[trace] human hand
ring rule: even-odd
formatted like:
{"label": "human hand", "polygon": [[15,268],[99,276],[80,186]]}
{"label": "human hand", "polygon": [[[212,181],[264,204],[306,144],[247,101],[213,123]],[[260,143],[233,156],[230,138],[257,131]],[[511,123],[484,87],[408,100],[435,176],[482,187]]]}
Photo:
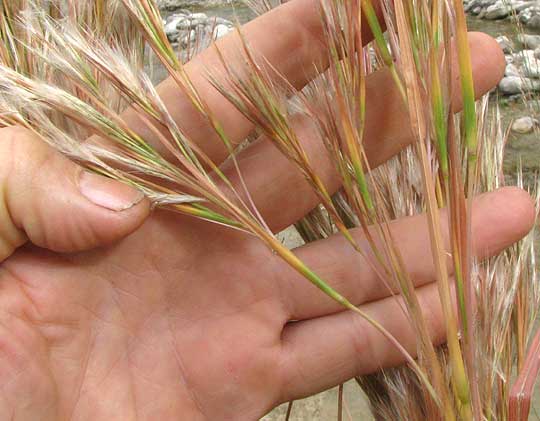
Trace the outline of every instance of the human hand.
{"label": "human hand", "polygon": [[[20,129],[3,129],[0,136],[4,159],[0,172],[3,200],[2,228],[3,258],[29,238],[31,243],[19,249],[0,267],[0,419],[24,420],[215,420],[250,421],[258,418],[279,403],[318,392],[352,377],[402,362],[401,354],[361,318],[341,309],[293,271],[256,239],[210,224],[169,213],[157,212],[124,241],[113,242],[135,230],[149,213],[149,204],[127,187],[103,180],[108,190],[96,192],[96,178],[80,178],[81,170]],[[295,253],[343,294],[384,325],[411,353],[415,350],[415,336],[395,302],[373,272],[340,236],[299,248]],[[299,88],[313,76],[310,63],[325,61],[315,0],[295,0],[246,26],[245,33],[252,45]],[[253,197],[272,229],[277,232],[298,220],[316,205],[317,199],[304,179],[267,139],[261,138],[241,153],[239,161]],[[535,216],[530,197],[517,189],[506,189],[477,198],[474,205],[473,228],[475,253],[480,259],[505,248],[529,231]],[[368,109],[367,148],[372,165],[380,164],[413,140],[390,77],[383,71],[368,78]],[[430,260],[427,226],[423,216],[393,222],[392,229],[406,259],[436,343],[444,341],[444,326]],[[241,141],[253,128],[204,80],[202,68],[220,66],[211,49],[190,63],[187,70],[233,140]],[[223,161],[227,153],[171,82],[164,82],[159,91],[185,129],[217,163]],[[496,84],[505,61],[493,40],[479,34],[470,35],[478,96]],[[332,166],[308,121],[296,120],[299,135],[326,184],[334,191],[340,188]],[[233,34],[220,43],[223,50],[233,51],[238,41]],[[128,113],[127,118],[144,134],[144,125]],[[224,168],[233,181],[235,170]]]}

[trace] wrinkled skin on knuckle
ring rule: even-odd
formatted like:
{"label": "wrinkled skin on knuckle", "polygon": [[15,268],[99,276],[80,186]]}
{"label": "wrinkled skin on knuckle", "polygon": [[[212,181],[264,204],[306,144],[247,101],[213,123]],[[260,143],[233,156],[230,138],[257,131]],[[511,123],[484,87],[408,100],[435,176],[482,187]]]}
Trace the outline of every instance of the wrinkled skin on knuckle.
{"label": "wrinkled skin on knuckle", "polygon": [[0,155],[2,159],[0,166],[0,260],[3,260],[12,254],[15,249],[23,244],[26,240],[26,236],[23,231],[20,222],[13,216],[17,213],[11,206],[11,197],[20,197],[26,193],[23,188],[24,184],[20,186],[20,180],[24,179],[28,171],[28,162],[39,157],[34,153],[33,144],[33,136],[25,129],[18,127],[9,127],[0,129]]}
{"label": "wrinkled skin on knuckle", "polygon": [[[58,164],[59,158],[48,146],[24,129],[20,128],[3,129],[7,132],[0,145],[3,150],[8,149],[10,153],[1,155],[10,157],[10,162],[3,161],[2,166],[3,171],[8,166],[9,170],[2,179],[4,189],[4,202],[13,225],[18,229],[25,232],[36,245],[47,247],[51,235],[47,229],[51,221],[46,220],[49,206],[48,199],[53,189],[57,189],[58,185],[50,178],[60,169]],[[47,188],[43,189],[45,183]]]}
{"label": "wrinkled skin on knuckle", "polygon": [[8,229],[4,228],[3,238],[9,239],[4,256],[11,254],[15,248],[21,245],[27,237],[36,245],[58,252],[66,252],[82,248],[88,244],[99,244],[101,240],[100,231],[83,212],[69,211],[79,204],[75,202],[78,196],[77,185],[82,168],[76,166],[44,142],[25,129],[14,127],[2,129],[0,133],[0,154],[9,159],[4,159],[0,167],[0,181],[3,194],[3,210],[0,206],[0,218],[5,221],[9,220]]}

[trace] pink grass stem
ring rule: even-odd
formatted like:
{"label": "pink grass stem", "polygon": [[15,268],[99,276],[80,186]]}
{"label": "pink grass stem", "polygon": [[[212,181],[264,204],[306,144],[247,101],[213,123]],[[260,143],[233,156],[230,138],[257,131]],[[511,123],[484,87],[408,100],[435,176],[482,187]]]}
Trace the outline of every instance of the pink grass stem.
{"label": "pink grass stem", "polygon": [[509,401],[509,421],[527,421],[529,416],[532,393],[540,371],[540,330],[534,338],[530,347],[523,367],[519,375],[510,392]]}

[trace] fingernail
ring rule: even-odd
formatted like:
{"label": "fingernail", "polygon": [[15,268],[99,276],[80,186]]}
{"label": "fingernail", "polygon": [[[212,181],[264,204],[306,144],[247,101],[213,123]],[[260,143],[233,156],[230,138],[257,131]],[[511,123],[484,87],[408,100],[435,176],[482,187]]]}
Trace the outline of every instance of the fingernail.
{"label": "fingernail", "polygon": [[143,193],[121,182],[104,177],[84,170],[80,175],[79,186],[81,194],[86,197],[89,201],[98,206],[114,211],[120,212],[131,208],[142,201],[144,197]]}

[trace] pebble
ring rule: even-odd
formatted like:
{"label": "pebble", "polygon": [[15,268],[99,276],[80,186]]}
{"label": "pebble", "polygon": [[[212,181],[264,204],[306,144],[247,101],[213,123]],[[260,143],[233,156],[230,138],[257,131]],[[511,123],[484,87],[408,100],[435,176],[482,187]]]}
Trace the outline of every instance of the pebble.
{"label": "pebble", "polygon": [[[492,20],[517,18],[522,25],[525,33],[518,35],[515,43],[506,36],[497,37],[497,41],[504,53],[506,61],[505,76],[499,84],[498,89],[499,93],[510,98],[522,98],[525,93],[540,92],[540,35],[533,33],[540,29],[540,0],[464,0],[465,10],[469,13],[477,16],[481,19]],[[518,134],[529,134],[540,127],[540,121],[530,116],[525,116],[515,120],[511,127],[512,132]]]}
{"label": "pebble", "polygon": [[540,5],[538,0],[464,0],[465,10],[469,13],[476,15],[480,18],[488,20],[493,20],[504,19],[516,16],[524,26],[533,29],[540,28]]}
{"label": "pebble", "polygon": [[521,77],[521,73],[518,67],[512,63],[508,63],[505,70],[505,76],[510,76]]}
{"label": "pebble", "polygon": [[221,0],[157,0],[158,7],[162,10],[169,11],[177,11],[178,9],[190,7],[210,7],[222,5],[227,3],[227,1]]}
{"label": "pebble", "polygon": [[187,47],[194,44],[198,41],[204,41],[198,44],[198,48],[202,49],[212,41],[220,38],[231,32],[234,28],[234,24],[228,20],[218,17],[210,17],[203,13],[191,13],[186,10],[181,10],[168,17],[164,23],[166,35],[171,42],[176,44],[179,43],[183,46]]}
{"label": "pebble", "polygon": [[526,49],[530,49],[534,50],[540,47],[540,35],[523,34],[519,34],[517,38],[521,45]]}
{"label": "pebble", "polygon": [[538,125],[538,120],[528,116],[522,117],[515,120],[512,125],[512,131],[516,133],[523,134],[527,134],[532,132]]}
{"label": "pebble", "polygon": [[530,92],[536,91],[540,91],[540,81],[524,77],[508,76],[503,78],[499,84],[499,88],[500,92],[504,95],[513,95]]}
{"label": "pebble", "polygon": [[512,40],[511,40],[506,36],[503,35],[496,38],[496,40],[501,48],[505,54],[511,54],[515,51],[515,46]]}

